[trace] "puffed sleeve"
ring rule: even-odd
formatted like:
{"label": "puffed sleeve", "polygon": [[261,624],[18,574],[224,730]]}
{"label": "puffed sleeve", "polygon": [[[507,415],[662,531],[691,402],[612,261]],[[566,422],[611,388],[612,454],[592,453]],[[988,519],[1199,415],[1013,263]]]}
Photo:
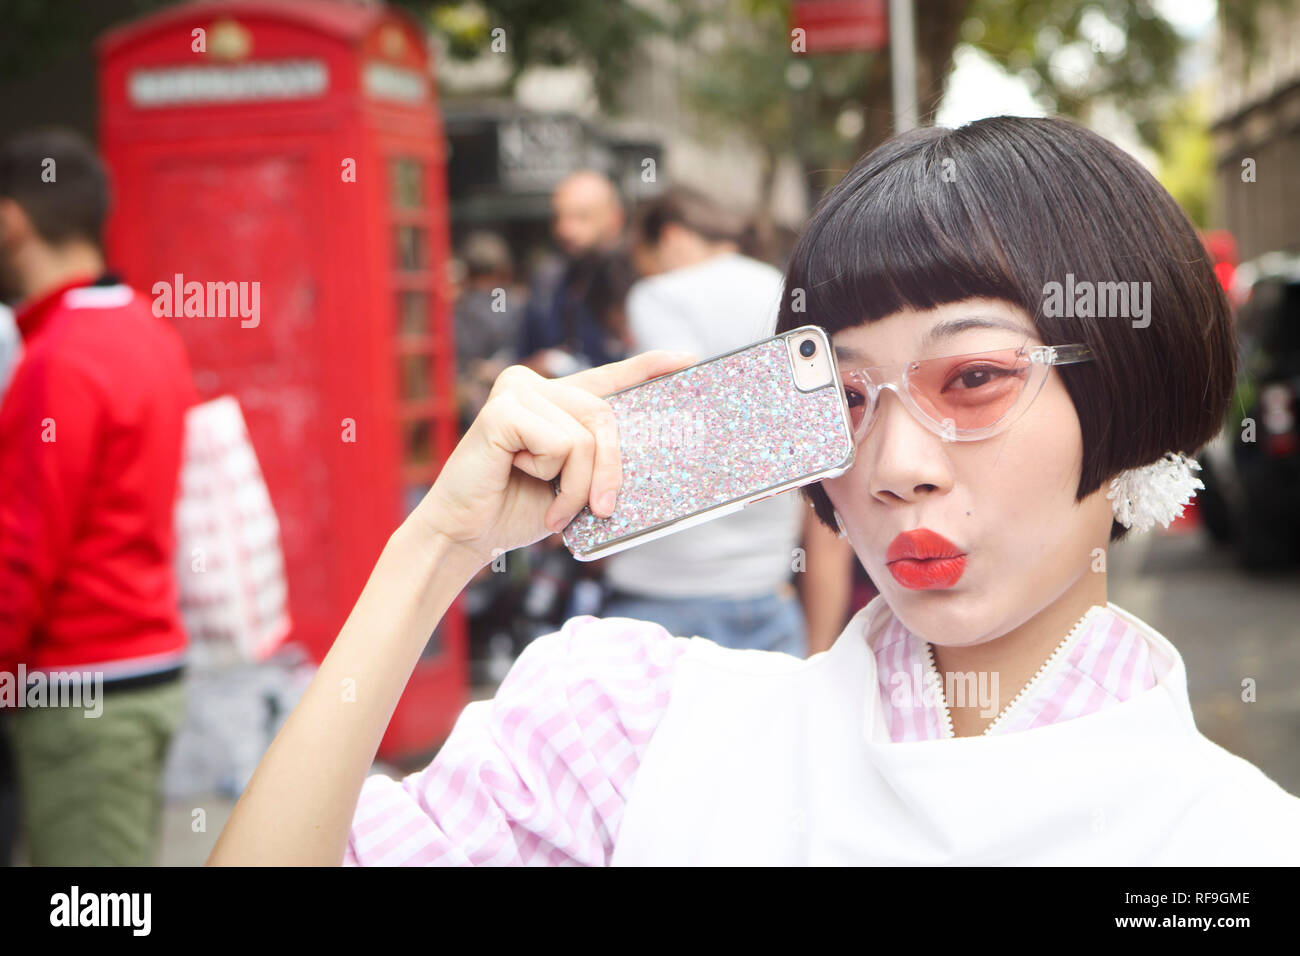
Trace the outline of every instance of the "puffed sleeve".
{"label": "puffed sleeve", "polygon": [[628,795],[642,757],[668,705],[676,665],[691,639],[672,636],[657,624],[623,618],[601,618],[585,615],[568,619],[558,631],[536,638],[521,653],[492,699],[467,704],[441,750],[429,766],[398,781],[379,774],[366,779],[352,823],[344,865],[608,865]]}

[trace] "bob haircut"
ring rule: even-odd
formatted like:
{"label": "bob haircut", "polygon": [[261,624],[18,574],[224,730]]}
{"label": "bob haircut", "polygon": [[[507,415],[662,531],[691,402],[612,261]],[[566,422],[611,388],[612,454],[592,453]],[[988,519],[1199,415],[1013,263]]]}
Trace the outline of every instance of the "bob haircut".
{"label": "bob haircut", "polygon": [[[831,333],[883,318],[904,308],[924,310],[972,297],[999,298],[1025,310],[1046,345],[1087,343],[1096,360],[1057,368],[1079,417],[1084,455],[1076,497],[1080,501],[1123,470],[1152,463],[1169,450],[1193,454],[1216,434],[1228,408],[1237,373],[1236,339],[1229,306],[1194,227],[1174,200],[1138,162],[1102,137],[1065,119],[1001,117],[979,120],[957,129],[921,128],[901,134],[863,157],[819,203],[790,255],[776,332],[812,323]],[[1127,316],[1078,317],[1070,307],[1044,309],[1050,282],[1068,288],[1073,284],[1149,283],[1148,306],[1139,328]],[[822,523],[836,529],[831,502],[820,482],[802,488]],[[1113,521],[1109,540],[1121,540],[1127,529]]]}

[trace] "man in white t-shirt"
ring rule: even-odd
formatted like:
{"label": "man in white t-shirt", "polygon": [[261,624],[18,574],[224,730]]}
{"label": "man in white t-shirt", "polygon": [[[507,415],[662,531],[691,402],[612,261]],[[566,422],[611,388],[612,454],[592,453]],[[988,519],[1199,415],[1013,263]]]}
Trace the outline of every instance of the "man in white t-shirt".
{"label": "man in white t-shirt", "polygon": [[[602,613],[656,621],[676,635],[705,637],[725,646],[783,651],[800,657],[829,645],[823,633],[838,634],[847,613],[850,551],[822,529],[797,491],[752,504],[739,512],[635,547],[605,559],[605,580],[611,591]],[[659,273],[634,284],[627,298],[627,317],[631,351],[684,348],[703,360],[774,335],[783,279],[779,270],[737,251],[744,221],[693,190],[677,187],[650,205],[639,220],[639,238],[647,259],[656,263]],[[814,613],[805,616],[794,581],[816,565],[819,570],[816,601],[804,596]]]}

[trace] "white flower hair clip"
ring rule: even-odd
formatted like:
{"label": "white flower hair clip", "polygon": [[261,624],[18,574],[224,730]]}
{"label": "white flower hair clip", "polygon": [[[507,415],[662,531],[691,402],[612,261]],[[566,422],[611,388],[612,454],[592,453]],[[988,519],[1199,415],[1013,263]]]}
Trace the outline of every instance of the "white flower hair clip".
{"label": "white flower hair clip", "polygon": [[1126,528],[1133,528],[1140,532],[1148,531],[1157,520],[1166,528],[1174,518],[1182,516],[1184,507],[1204,485],[1191,471],[1202,469],[1198,462],[1179,452],[1166,452],[1162,458],[1148,465],[1124,471],[1110,482],[1107,498],[1112,500],[1115,519]]}

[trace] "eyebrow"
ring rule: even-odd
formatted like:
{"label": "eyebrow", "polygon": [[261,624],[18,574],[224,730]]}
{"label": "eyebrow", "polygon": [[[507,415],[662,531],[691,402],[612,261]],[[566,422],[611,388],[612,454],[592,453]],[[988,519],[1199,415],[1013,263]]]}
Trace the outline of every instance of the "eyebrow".
{"label": "eyebrow", "polygon": [[[1033,334],[1020,325],[996,316],[973,315],[942,321],[931,327],[923,338],[921,346],[922,352],[939,342],[953,337],[970,329],[983,328],[1002,328],[1029,336]],[[870,358],[866,353],[848,346],[834,344],[834,351],[837,358],[850,362],[869,363]]]}

